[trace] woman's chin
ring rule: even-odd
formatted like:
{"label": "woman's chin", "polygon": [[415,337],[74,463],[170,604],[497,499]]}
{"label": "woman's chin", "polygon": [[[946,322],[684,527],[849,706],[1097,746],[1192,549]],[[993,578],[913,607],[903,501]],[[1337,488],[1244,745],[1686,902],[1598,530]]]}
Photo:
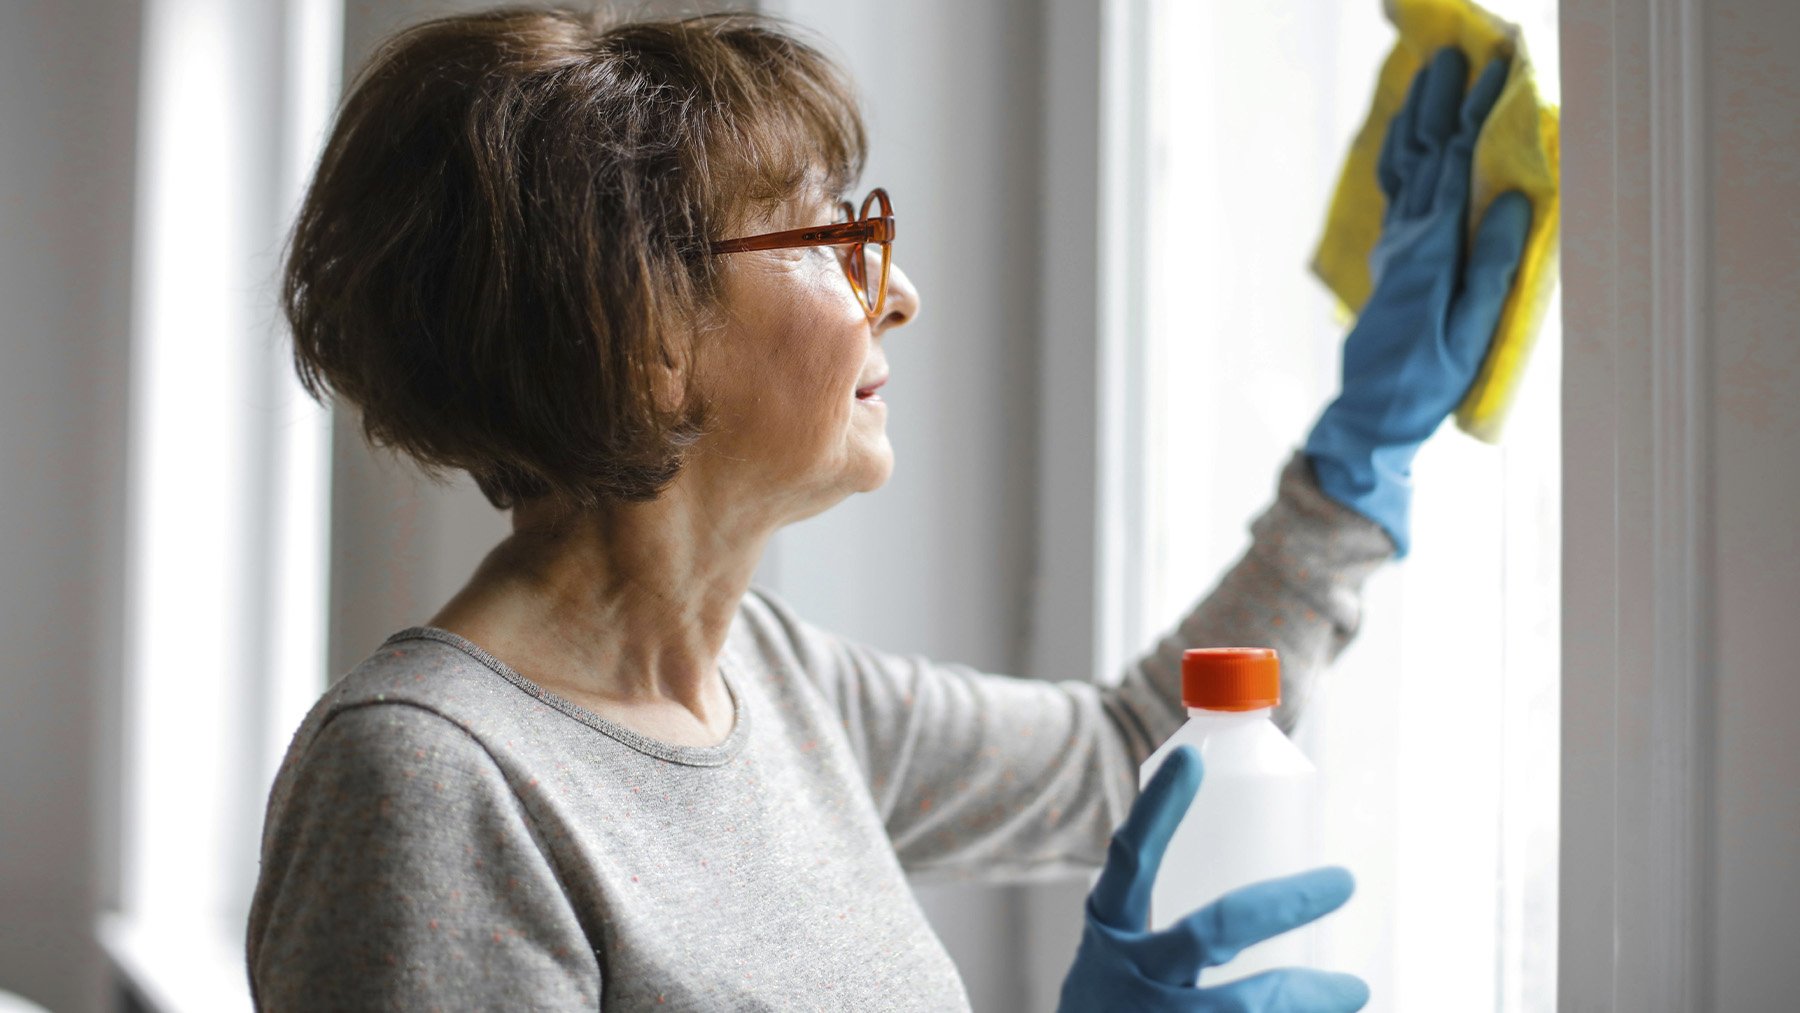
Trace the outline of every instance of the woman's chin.
{"label": "woman's chin", "polygon": [[862,493],[873,492],[885,485],[891,475],[893,467],[893,457],[889,454],[883,457],[879,463],[867,469],[862,481],[857,484],[856,491]]}
{"label": "woman's chin", "polygon": [[839,472],[829,485],[819,488],[818,493],[801,512],[788,518],[784,523],[794,523],[820,514],[855,494],[873,492],[885,484],[892,470],[893,459],[884,442],[881,452],[861,455],[849,468]]}
{"label": "woman's chin", "polygon": [[851,487],[854,492],[863,493],[872,492],[886,484],[893,470],[894,458],[891,446],[884,432],[875,445],[867,447],[858,457]]}

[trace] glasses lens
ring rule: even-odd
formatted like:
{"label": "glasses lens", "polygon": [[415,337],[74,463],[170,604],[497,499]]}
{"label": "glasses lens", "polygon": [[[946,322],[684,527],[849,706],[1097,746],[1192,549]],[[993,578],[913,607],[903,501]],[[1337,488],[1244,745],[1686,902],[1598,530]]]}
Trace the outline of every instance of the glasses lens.
{"label": "glasses lens", "polygon": [[860,266],[858,282],[863,292],[866,305],[872,309],[876,308],[884,273],[885,261],[888,255],[888,245],[883,243],[868,243],[862,245],[858,250],[857,262]]}
{"label": "glasses lens", "polygon": [[[889,243],[866,243],[852,246],[838,247],[845,262],[845,270],[867,311],[879,312],[887,261],[889,254]],[[877,196],[872,193],[864,202],[861,217],[874,219],[891,212],[886,204],[876,205]],[[843,201],[838,207],[836,220],[842,222],[855,219],[858,215],[855,206]]]}

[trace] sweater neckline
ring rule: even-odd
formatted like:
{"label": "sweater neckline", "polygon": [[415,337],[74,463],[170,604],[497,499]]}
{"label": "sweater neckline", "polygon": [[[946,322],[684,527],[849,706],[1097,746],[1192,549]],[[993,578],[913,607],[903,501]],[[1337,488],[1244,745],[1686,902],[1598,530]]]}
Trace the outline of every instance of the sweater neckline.
{"label": "sweater neckline", "polygon": [[749,732],[749,711],[736,676],[737,660],[727,644],[719,659],[720,675],[733,702],[733,725],[725,740],[710,746],[693,746],[670,743],[642,734],[547,689],[520,674],[478,645],[458,634],[434,626],[412,626],[392,634],[382,646],[409,639],[423,639],[437,641],[461,651],[527,694],[634,750],[659,759],[692,766],[721,766],[733,759],[745,747]]}

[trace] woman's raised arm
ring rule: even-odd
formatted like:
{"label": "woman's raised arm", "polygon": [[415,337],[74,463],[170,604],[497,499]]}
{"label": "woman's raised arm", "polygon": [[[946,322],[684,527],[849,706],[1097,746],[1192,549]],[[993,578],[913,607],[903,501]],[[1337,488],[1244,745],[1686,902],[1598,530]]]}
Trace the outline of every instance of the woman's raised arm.
{"label": "woman's raised arm", "polygon": [[1084,671],[1044,671],[1031,680],[980,672],[967,666],[883,652],[814,628],[765,592],[752,591],[746,609],[766,659],[807,675],[835,708],[901,861],[911,875],[927,878],[1022,880],[1073,875],[1101,865],[1110,835],[1137,793],[1137,768],[1186,717],[1179,697],[1181,652],[1193,646],[1265,646],[1277,648],[1283,660],[1284,701],[1276,720],[1291,729],[1321,673],[1353,638],[1360,624],[1362,583],[1394,550],[1381,527],[1321,493],[1304,456],[1296,452],[1281,472],[1275,502],[1252,523],[1253,544],[1207,596],[1127,670],[1118,686],[1095,686]]}

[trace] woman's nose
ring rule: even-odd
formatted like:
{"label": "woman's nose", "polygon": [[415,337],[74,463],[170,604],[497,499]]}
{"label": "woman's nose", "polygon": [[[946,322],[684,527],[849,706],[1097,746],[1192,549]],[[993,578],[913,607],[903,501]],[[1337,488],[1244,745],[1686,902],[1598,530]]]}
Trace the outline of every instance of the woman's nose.
{"label": "woman's nose", "polygon": [[881,316],[875,326],[875,334],[879,336],[889,328],[909,322],[917,315],[919,308],[919,294],[897,262],[890,265],[887,292]]}

